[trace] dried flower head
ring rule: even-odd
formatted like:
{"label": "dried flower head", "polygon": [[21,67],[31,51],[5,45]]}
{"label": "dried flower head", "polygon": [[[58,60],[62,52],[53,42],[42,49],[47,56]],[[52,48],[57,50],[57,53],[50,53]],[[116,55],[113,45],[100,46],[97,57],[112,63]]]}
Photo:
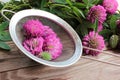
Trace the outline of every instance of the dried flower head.
{"label": "dried flower head", "polygon": [[106,19],[107,13],[106,15],[106,11],[103,6],[99,5],[95,6],[91,7],[91,8],[88,14],[87,19],[93,23],[94,23],[97,18],[99,22],[99,23],[103,23]]}
{"label": "dried flower head", "polygon": [[44,26],[44,34],[43,32],[42,37],[48,37],[46,36],[52,35],[57,36],[55,32],[48,26]]}
{"label": "dried flower head", "polygon": [[113,14],[117,11],[118,5],[118,4],[117,0],[103,0],[103,5],[107,12],[111,14]]}
{"label": "dried flower head", "polygon": [[[26,49],[33,54],[39,56],[43,57],[45,59],[49,60],[57,58],[62,52],[62,44],[60,40],[57,36],[55,32],[48,26],[44,25],[38,20],[29,20],[23,25],[23,29],[25,29],[26,36],[24,42],[23,40],[23,45],[25,49]],[[43,53],[45,52],[45,54],[41,54]],[[50,54],[47,54],[48,53]]]}
{"label": "dried flower head", "polygon": [[55,58],[59,57],[62,52],[63,46],[62,48],[62,44],[60,40],[57,36],[53,35],[50,35],[45,38],[45,42],[43,50],[48,52],[52,55],[52,59],[57,59]]}
{"label": "dried flower head", "polygon": [[[97,33],[96,34],[93,30],[92,32],[89,32],[89,34],[85,36],[84,37],[82,41],[84,42],[82,42],[83,46],[84,46],[96,49],[101,50],[103,50],[105,46],[105,43],[103,37]],[[99,52],[95,51],[92,50],[84,49],[85,54],[90,55],[91,55],[95,56],[99,54]]]}
{"label": "dried flower head", "polygon": [[34,20],[32,19],[27,21],[23,24],[23,28],[27,36],[31,36],[36,37],[37,35],[37,37],[41,35],[42,34],[44,30],[44,26],[43,25],[39,20]]}
{"label": "dried flower head", "polygon": [[35,55],[37,55],[44,50],[42,50],[42,49],[44,41],[45,40],[41,37],[36,37],[38,38],[34,38],[26,39],[24,40],[23,43],[24,48],[30,52]]}

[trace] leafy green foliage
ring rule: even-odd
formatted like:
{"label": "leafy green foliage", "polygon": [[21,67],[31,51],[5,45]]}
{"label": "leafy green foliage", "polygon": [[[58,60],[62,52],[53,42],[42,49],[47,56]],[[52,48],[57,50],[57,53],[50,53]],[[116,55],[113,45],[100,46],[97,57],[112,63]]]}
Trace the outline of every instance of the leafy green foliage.
{"label": "leafy green foliage", "polygon": [[49,11],[49,8],[46,7],[49,1],[50,0],[35,0],[37,1],[33,0],[21,0],[24,2],[22,3],[28,4],[33,8],[39,9],[47,11]]}
{"label": "leafy green foliage", "polygon": [[103,2],[103,0],[99,0],[97,4],[102,4]]}
{"label": "leafy green foliage", "polygon": [[7,30],[9,23],[8,21],[4,21],[6,22],[2,22],[0,25],[0,48],[7,50],[10,50],[10,47],[4,42],[9,41],[11,40],[11,38],[9,32]]}
{"label": "leafy green foliage", "polygon": [[[85,36],[87,34],[88,34],[89,29],[93,29],[94,27],[93,28],[94,24],[91,23],[85,20],[84,19],[83,24],[79,24],[76,29],[75,29],[77,33],[81,36],[81,38]],[[86,24],[87,24],[87,25],[86,26]]]}
{"label": "leafy green foliage", "polygon": [[[112,14],[110,21],[110,26],[111,30],[115,30],[116,30],[116,26],[117,16],[113,15]],[[112,31],[114,32],[116,31]]]}
{"label": "leafy green foliage", "polygon": [[10,35],[8,31],[1,31],[0,34],[0,40],[3,41],[11,41],[11,39]]}
{"label": "leafy green foliage", "polygon": [[108,28],[109,28],[109,27],[108,23],[104,22],[103,25],[105,29]]}
{"label": "leafy green foliage", "polygon": [[3,8],[3,4],[1,2],[0,5],[0,10]]}
{"label": "leafy green foliage", "polygon": [[92,6],[99,3],[99,0],[82,0],[86,5],[87,10],[88,9]]}
{"label": "leafy green foliage", "polygon": [[[22,1],[11,0],[8,2],[3,4],[3,7],[0,8],[0,12],[2,9],[6,9],[11,10],[16,12],[22,10],[27,9],[31,9],[32,8],[29,4]],[[9,18],[10,18],[14,15],[12,13],[6,12],[5,11],[5,15]],[[3,22],[7,20],[5,19],[4,19],[1,15],[0,18],[0,22]]]}
{"label": "leafy green foliage", "polygon": [[[83,25],[79,25],[76,30],[77,32],[81,37],[82,39],[87,33],[88,35],[88,28],[87,27]],[[83,26],[84,26],[84,27],[83,28]]]}
{"label": "leafy green foliage", "polygon": [[75,3],[77,2],[73,3],[73,6],[78,7],[76,8],[82,9],[86,8],[86,5],[83,3]]}
{"label": "leafy green foliage", "polygon": [[10,47],[4,42],[0,41],[0,48],[6,50],[10,50]]}
{"label": "leafy green foliage", "polygon": [[98,20],[96,18],[94,25],[95,25],[94,30],[96,33],[98,30]]}
{"label": "leafy green foliage", "polygon": [[110,36],[113,34],[111,30],[109,29],[105,29],[100,32],[98,33],[103,36],[106,41],[109,41]]}
{"label": "leafy green foliage", "polygon": [[9,22],[7,21],[3,22],[0,24],[0,32],[8,28]]}
{"label": "leafy green foliage", "polygon": [[108,39],[110,39],[112,35],[118,35],[117,21],[119,18],[119,16],[118,18],[119,14],[114,14],[112,15],[108,15],[107,19],[103,24],[104,28],[105,29],[101,31],[100,33],[107,41],[111,41]]}
{"label": "leafy green foliage", "polygon": [[92,23],[86,20],[85,21],[84,19],[82,24],[78,24],[80,25],[76,28],[77,33],[81,36],[84,37],[87,33],[88,35],[89,30],[93,30],[97,32],[98,28],[98,20],[95,21],[95,23]]}
{"label": "leafy green foliage", "polygon": [[72,6],[72,4],[71,0],[66,0],[67,3],[71,6]]}
{"label": "leafy green foliage", "polygon": [[78,17],[82,16],[84,19],[85,17],[82,11],[76,7],[72,7],[73,9],[74,14]]}
{"label": "leafy green foliage", "polygon": [[48,1],[49,0],[41,0],[40,9],[43,9],[43,11],[45,7]]}
{"label": "leafy green foliage", "polygon": [[52,58],[51,54],[47,52],[43,52],[42,51],[41,56],[44,60],[51,60]]}
{"label": "leafy green foliage", "polygon": [[[0,26],[0,47],[1,49],[10,50],[9,44],[8,46],[6,43],[6,41],[11,41],[11,38],[8,30],[9,22],[5,20],[7,19],[3,18],[1,14],[0,15],[0,23],[1,21]],[[6,9],[11,10],[16,12],[21,10],[28,9],[32,8],[29,4],[21,0],[22,1],[11,0],[10,1],[6,3],[1,3],[0,1],[0,12],[2,9]],[[8,12],[3,13],[9,18],[11,18],[13,14]]]}
{"label": "leafy green foliage", "polygon": [[119,14],[115,14],[115,15],[119,21],[120,19],[120,12]]}
{"label": "leafy green foliage", "polygon": [[67,0],[51,0],[52,3],[63,4],[67,4],[66,1]]}
{"label": "leafy green foliage", "polygon": [[[51,12],[58,15],[58,16],[64,18],[62,19],[70,18],[75,19],[79,22],[82,23],[82,18],[85,19],[85,16],[83,12],[80,8],[81,8],[84,8],[82,7],[87,5],[82,5],[81,3],[81,7],[80,6],[77,2],[73,2],[70,0],[64,0],[64,3],[63,3],[59,0],[60,1],[52,0],[53,1],[49,3],[50,12]],[[79,9],[78,7],[76,6],[79,6]]]}

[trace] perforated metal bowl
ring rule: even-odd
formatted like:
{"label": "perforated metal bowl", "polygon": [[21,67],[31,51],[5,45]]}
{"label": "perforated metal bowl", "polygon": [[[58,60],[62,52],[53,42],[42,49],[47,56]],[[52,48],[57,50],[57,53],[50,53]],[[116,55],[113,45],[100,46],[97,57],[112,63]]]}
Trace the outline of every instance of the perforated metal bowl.
{"label": "perforated metal bowl", "polygon": [[[79,37],[76,32],[75,32],[71,26],[62,19],[53,14],[50,13],[45,11],[32,9],[30,9],[26,10],[20,11],[14,14],[10,21],[9,29],[11,37],[12,37],[12,39],[19,49],[27,56],[33,60],[39,63],[50,66],[57,67],[64,67],[69,66],[73,64],[77,61],[78,61],[81,56],[82,52],[82,46],[81,41]],[[22,42],[24,38],[23,36],[22,27],[23,23],[29,19],[37,19],[41,20],[44,25],[47,25],[51,27],[57,34],[60,38],[62,42],[63,46],[63,48],[62,55],[58,58],[56,60],[48,61],[41,58],[39,58],[35,56],[29,52],[22,46]],[[5,18],[5,15],[3,13],[6,11],[13,12],[8,10],[3,10],[2,13]]]}

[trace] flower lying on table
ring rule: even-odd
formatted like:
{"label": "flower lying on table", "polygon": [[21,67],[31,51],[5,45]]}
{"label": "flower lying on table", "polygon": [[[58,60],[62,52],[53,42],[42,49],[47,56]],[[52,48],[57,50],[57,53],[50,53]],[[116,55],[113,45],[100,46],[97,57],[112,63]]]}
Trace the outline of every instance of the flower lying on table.
{"label": "flower lying on table", "polygon": [[[83,42],[83,46],[88,46],[86,47],[94,48],[99,50],[103,50],[105,47],[105,43],[103,37],[97,33],[96,34],[93,30],[92,32],[89,32],[89,34],[85,36],[84,37],[82,41],[83,41],[82,44]],[[84,51],[87,55],[88,54],[95,56],[99,54],[99,52],[87,49],[84,49]]]}
{"label": "flower lying on table", "polygon": [[42,59],[50,60],[55,59],[60,56],[61,52],[62,54],[62,48],[63,50],[62,44],[60,40],[60,38],[58,38],[57,34],[48,26],[41,24],[43,23],[38,20],[32,20],[34,19],[30,20],[29,20],[24,23],[23,28],[23,29],[25,33],[25,40],[23,41],[23,45],[26,50],[30,52],[34,55],[40,57],[44,58]]}

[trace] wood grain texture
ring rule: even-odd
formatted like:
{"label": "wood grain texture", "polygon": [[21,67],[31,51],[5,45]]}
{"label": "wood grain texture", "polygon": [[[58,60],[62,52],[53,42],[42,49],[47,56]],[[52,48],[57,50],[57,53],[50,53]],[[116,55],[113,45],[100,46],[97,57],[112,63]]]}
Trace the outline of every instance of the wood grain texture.
{"label": "wood grain texture", "polygon": [[[57,68],[45,66],[41,64],[39,64],[33,61],[27,57],[22,53],[18,50],[12,42],[8,43],[13,47],[12,51],[9,52],[3,51],[0,52],[0,80],[120,80],[120,66],[116,66],[91,60],[82,58],[75,64],[69,67],[63,68]],[[120,64],[120,60],[119,57],[117,57],[110,55],[106,54],[102,54],[97,57],[92,57],[92,58],[104,61],[106,61]]]}
{"label": "wood grain texture", "polygon": [[[63,68],[57,68],[45,66],[41,64],[39,64],[33,61],[27,57],[22,53],[18,49],[13,43],[14,42],[10,42],[8,43],[12,48],[13,49],[9,52],[5,52],[7,51],[0,50],[0,80],[120,80],[120,66],[111,65],[109,64],[103,63],[96,61],[91,60],[82,58],[75,64],[69,67]],[[106,61],[114,63],[120,64],[120,57],[116,57],[111,55],[106,54],[102,54],[97,57],[92,57],[92,58],[104,61]],[[114,53],[116,52],[111,52]],[[118,53],[117,51],[116,53]]]}
{"label": "wood grain texture", "polygon": [[25,57],[26,56],[19,51],[21,50],[18,50],[18,49],[12,41],[7,43],[10,45],[11,49],[11,51],[5,51],[0,49],[0,61],[2,59],[15,58]]}
{"label": "wood grain texture", "polygon": [[13,50],[9,51],[0,50],[0,72],[6,71],[10,70],[17,69],[30,66],[39,65],[39,64],[33,61],[26,56],[17,48],[13,42],[12,42],[7,43],[11,46],[12,49]]}
{"label": "wood grain texture", "polygon": [[[23,69],[16,70],[2,73],[1,74],[2,77],[0,77],[4,80],[8,80],[6,79],[11,80],[11,79],[14,80],[47,80],[54,79],[52,80],[57,79],[68,79],[70,78],[65,75],[66,74],[70,71],[71,73],[71,71],[74,72],[72,71],[77,70],[77,67],[74,66],[76,66],[80,67],[80,65],[85,64],[90,62],[90,60],[88,60],[82,59],[81,63],[73,65],[73,66],[65,68],[55,68],[42,65],[33,67],[31,67]],[[74,68],[76,69],[73,69]]]}
{"label": "wood grain texture", "polygon": [[57,68],[49,67],[41,65],[33,67],[26,68],[12,71],[1,73],[1,79],[4,80],[120,80],[120,67],[115,66],[102,63],[94,61],[83,59],[80,60],[75,64],[69,67],[65,68]]}
{"label": "wood grain texture", "polygon": [[[18,49],[12,42],[7,43],[12,47],[12,50],[8,52],[6,51],[0,50],[0,80],[120,80],[120,66],[116,66],[91,60],[82,58],[75,64],[69,67],[63,68],[55,68],[42,65],[37,63],[33,61],[27,57],[22,53]],[[91,57],[95,59],[96,59],[120,64],[120,57],[115,57],[110,55],[104,54],[99,55],[101,56],[95,57]],[[120,0],[117,0],[119,4],[120,4],[120,1]],[[120,5],[119,6],[119,11],[120,9]],[[115,53],[114,51],[113,54]]]}

